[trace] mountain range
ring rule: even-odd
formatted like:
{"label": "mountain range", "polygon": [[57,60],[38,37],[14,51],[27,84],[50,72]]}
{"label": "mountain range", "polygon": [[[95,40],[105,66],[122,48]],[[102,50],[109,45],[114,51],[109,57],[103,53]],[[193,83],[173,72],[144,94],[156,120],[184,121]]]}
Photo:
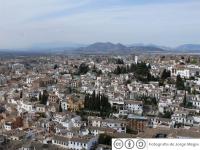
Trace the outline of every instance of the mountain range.
{"label": "mountain range", "polygon": [[193,51],[200,52],[200,44],[183,44],[185,45],[181,45],[177,47],[176,46],[176,50],[183,51]]}
{"label": "mountain range", "polygon": [[182,52],[187,53],[199,53],[200,51],[200,44],[189,44],[181,45],[177,47],[174,48],[162,46],[153,45],[153,44],[148,45],[142,44],[137,44],[129,45],[127,46],[119,43],[115,44],[114,44],[110,42],[98,42],[87,46],[74,49],[74,52],[87,53],[123,53],[121,54],[128,53],[178,53]]}
{"label": "mountain range", "polygon": [[25,54],[39,53],[47,54],[52,53],[81,54],[97,54],[101,53],[106,54],[119,54],[140,53],[183,53],[181,52],[188,53],[200,53],[200,44],[187,44],[181,45],[177,47],[171,48],[172,47],[159,46],[151,44],[147,45],[143,44],[124,45],[120,43],[115,44],[110,42],[97,42],[95,43],[90,45],[76,44],[71,45],[65,44],[41,44],[33,46],[30,48],[25,49],[5,50],[0,50],[0,52],[9,53],[15,53],[19,52]]}

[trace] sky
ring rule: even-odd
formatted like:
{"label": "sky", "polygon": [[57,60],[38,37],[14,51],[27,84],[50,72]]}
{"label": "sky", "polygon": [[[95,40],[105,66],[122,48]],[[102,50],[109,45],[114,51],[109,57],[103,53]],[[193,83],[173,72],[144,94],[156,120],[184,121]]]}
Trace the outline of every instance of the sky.
{"label": "sky", "polygon": [[172,47],[187,43],[200,44],[200,0],[0,0],[0,49],[19,48],[27,48],[37,46],[35,45],[70,44],[78,43],[81,44],[90,44],[96,42],[108,42],[127,44],[141,43],[163,45]]}

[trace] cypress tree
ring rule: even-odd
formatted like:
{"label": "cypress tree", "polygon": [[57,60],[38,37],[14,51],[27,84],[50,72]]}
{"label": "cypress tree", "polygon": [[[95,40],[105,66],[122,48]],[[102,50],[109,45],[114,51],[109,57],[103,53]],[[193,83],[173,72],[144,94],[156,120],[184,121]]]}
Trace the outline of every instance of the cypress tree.
{"label": "cypress tree", "polygon": [[176,79],[176,86],[177,90],[184,90],[185,88],[184,81],[179,74]]}
{"label": "cypress tree", "polygon": [[42,97],[41,92],[39,94],[39,101],[41,101]]}
{"label": "cypress tree", "polygon": [[20,94],[20,98],[24,97],[23,96],[23,92],[21,90]]}
{"label": "cypress tree", "polygon": [[45,89],[43,92],[43,94],[41,100],[41,104],[42,104],[46,105],[48,98],[48,93]]}
{"label": "cypress tree", "polygon": [[59,108],[59,112],[62,112],[62,108],[61,103],[60,101]]}

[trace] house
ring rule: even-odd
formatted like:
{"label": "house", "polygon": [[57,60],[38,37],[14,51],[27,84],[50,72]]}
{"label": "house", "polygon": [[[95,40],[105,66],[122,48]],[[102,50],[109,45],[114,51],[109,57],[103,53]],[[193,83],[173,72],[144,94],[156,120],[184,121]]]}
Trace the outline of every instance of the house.
{"label": "house", "polygon": [[14,63],[16,64],[12,64],[11,68],[12,66],[12,70],[16,71],[17,70],[23,70],[24,69],[24,65],[19,63]]}
{"label": "house", "polygon": [[108,127],[114,129],[118,132],[122,133],[126,133],[126,128],[127,122],[125,120],[115,119],[106,119],[102,121],[101,127]]}
{"label": "house", "polygon": [[128,111],[129,110],[120,109],[118,113],[113,113],[113,117],[114,116],[118,118],[122,117],[122,118],[127,116],[129,114]]}
{"label": "house", "polygon": [[74,138],[76,137],[70,138],[69,138],[62,136],[54,136],[52,140],[52,144],[60,146],[67,149],[78,150],[86,149],[88,150],[92,148],[97,142],[97,137],[80,137]]}
{"label": "house", "polygon": [[141,115],[143,112],[143,102],[141,101],[129,100],[125,100],[124,103],[124,108],[130,112],[128,113],[132,113],[139,114]]}
{"label": "house", "polygon": [[104,119],[104,121],[101,117],[97,117],[89,116],[88,118],[88,122],[89,126],[96,127],[100,127],[111,128],[117,131],[118,132],[124,132],[125,134],[126,130],[126,122],[125,120],[117,119]]}
{"label": "house", "polygon": [[149,117],[148,120],[148,127],[151,128],[156,128],[160,127],[165,128],[171,128],[172,126],[172,124],[171,119],[165,118],[153,117]]}
{"label": "house", "polygon": [[0,135],[0,144],[2,144],[6,141],[6,137],[5,137],[2,135]]}
{"label": "house", "polygon": [[9,137],[10,140],[20,141],[25,139],[26,135],[26,133],[22,131],[18,131],[20,132],[16,132]]}
{"label": "house", "polygon": [[191,95],[187,96],[187,101],[191,103],[193,107],[200,109],[200,96],[198,95],[192,96],[194,95]]}
{"label": "house", "polygon": [[108,127],[89,127],[89,133],[90,133],[95,136],[97,136],[97,135],[106,133],[111,134],[116,132],[116,130]]}
{"label": "house", "polygon": [[68,130],[71,129],[73,127],[80,127],[81,125],[81,117],[77,115],[71,114],[69,113],[67,114],[63,112],[61,113],[55,113],[53,117],[53,121],[60,123],[64,128],[65,126]]}
{"label": "house", "polygon": [[83,95],[70,95],[72,96],[68,96],[67,99],[67,104],[66,102],[67,106],[67,110],[72,111],[73,112],[78,111],[82,108],[84,108],[84,99]]}
{"label": "house", "polygon": [[193,126],[194,122],[194,120],[192,116],[188,116],[190,115],[186,112],[180,111],[176,111],[171,117],[172,123],[175,124],[179,124]]}
{"label": "house", "polygon": [[100,117],[98,117],[88,116],[88,123],[90,126],[97,127],[101,127],[102,121],[103,119]]}
{"label": "house", "polygon": [[116,98],[109,99],[109,103],[111,104],[111,107],[114,107],[118,109],[118,108],[122,108],[124,105],[124,101],[123,97],[118,98],[120,97]]}
{"label": "house", "polygon": [[159,113],[163,114],[168,111],[172,111],[169,109],[173,108],[171,106],[171,102],[167,101],[164,101],[160,100],[158,104],[158,109]]}
{"label": "house", "polygon": [[[51,143],[52,140],[50,138],[50,141],[47,137],[48,142],[47,140],[47,143],[42,143],[39,141],[28,141],[24,143],[20,143],[23,144],[18,150],[63,150],[63,148],[56,145],[48,144]],[[19,145],[18,143],[17,147]]]}
{"label": "house", "polygon": [[4,129],[8,131],[12,130],[13,129],[20,128],[18,127],[23,127],[23,119],[21,117],[18,117],[14,118],[6,118],[4,122]]}
{"label": "house", "polygon": [[160,122],[159,118],[157,117],[148,117],[148,127],[151,128],[156,128]]}
{"label": "house", "polygon": [[51,85],[55,83],[55,79],[47,77],[45,78],[41,78],[39,79],[39,83],[40,87],[45,87],[49,85]]}
{"label": "house", "polygon": [[53,104],[58,103],[59,99],[58,94],[57,96],[55,92],[50,92],[48,96],[48,100],[50,105],[52,103]]}
{"label": "house", "polygon": [[143,132],[144,132],[147,127],[148,121],[147,117],[139,116],[131,114],[129,114],[127,118],[128,120],[128,127],[134,131]]}
{"label": "house", "polygon": [[20,108],[28,112],[35,111],[34,104],[32,102],[24,100],[25,101],[20,101],[20,104],[18,104],[18,109],[20,109]]}
{"label": "house", "polygon": [[5,76],[1,74],[0,75],[0,86],[2,86],[6,84],[7,82],[7,80]]}
{"label": "house", "polygon": [[180,75],[182,77],[189,78],[190,76],[190,70],[185,67],[185,66],[180,65],[178,66],[179,65],[172,67],[173,66],[167,68],[171,71],[171,75],[174,76]]}
{"label": "house", "polygon": [[54,104],[50,103],[52,104],[47,104],[48,106],[47,105],[48,111],[49,111],[54,113],[59,111],[59,103],[52,103]]}
{"label": "house", "polygon": [[68,104],[66,99],[65,99],[61,101],[60,100],[62,111],[67,111],[68,110],[67,105]]}
{"label": "house", "polygon": [[37,127],[40,128],[45,129],[45,131],[50,131],[52,123],[54,125],[56,124],[52,121],[48,121],[50,120],[45,118],[40,118],[37,123]]}
{"label": "house", "polygon": [[46,106],[43,104],[36,104],[35,106],[36,112],[45,113],[46,111]]}
{"label": "house", "polygon": [[0,91],[0,102],[5,100],[5,93],[7,92],[3,91]]}
{"label": "house", "polygon": [[32,84],[34,80],[38,79],[38,77],[34,76],[29,76],[27,77],[26,78],[26,83],[28,84]]}
{"label": "house", "polygon": [[5,121],[4,124],[4,129],[9,131],[13,129],[13,125],[11,121]]}
{"label": "house", "polygon": [[61,123],[66,117],[66,113],[62,112],[58,112],[54,114],[53,117],[54,118],[53,121],[55,121],[59,123]]}

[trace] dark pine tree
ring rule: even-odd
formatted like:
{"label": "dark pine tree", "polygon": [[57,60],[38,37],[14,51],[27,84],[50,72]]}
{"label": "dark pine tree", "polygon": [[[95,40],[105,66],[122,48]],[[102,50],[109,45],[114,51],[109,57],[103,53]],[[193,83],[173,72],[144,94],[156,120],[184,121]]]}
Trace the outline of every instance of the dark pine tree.
{"label": "dark pine tree", "polygon": [[43,94],[41,100],[41,102],[39,103],[46,105],[48,98],[49,95],[47,91],[45,90],[44,89]]}
{"label": "dark pine tree", "polygon": [[168,79],[166,78],[171,77],[171,72],[168,70],[164,69],[162,73],[161,78],[163,80]]}
{"label": "dark pine tree", "polygon": [[176,79],[176,86],[177,90],[184,90],[185,88],[184,81],[179,74]]}
{"label": "dark pine tree", "polygon": [[59,108],[59,112],[62,112],[62,108],[61,103],[60,101]]}
{"label": "dark pine tree", "polygon": [[56,63],[54,66],[54,69],[57,69],[58,67],[58,65]]}
{"label": "dark pine tree", "polygon": [[21,90],[20,94],[20,98],[24,97],[23,96],[23,92]]}
{"label": "dark pine tree", "polygon": [[43,100],[42,99],[42,96],[40,91],[39,96],[39,101]]}

